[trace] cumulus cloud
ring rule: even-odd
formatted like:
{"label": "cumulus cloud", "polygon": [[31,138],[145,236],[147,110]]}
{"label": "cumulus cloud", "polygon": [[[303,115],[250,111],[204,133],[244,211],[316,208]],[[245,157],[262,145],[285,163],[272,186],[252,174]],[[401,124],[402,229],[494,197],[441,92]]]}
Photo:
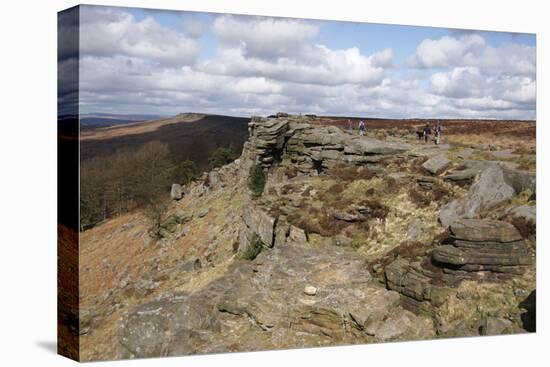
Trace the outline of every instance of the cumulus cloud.
{"label": "cumulus cloud", "polygon": [[85,56],[107,57],[118,56],[140,57],[155,63],[171,66],[179,66],[194,63],[200,51],[195,32],[190,36],[160,25],[151,15],[138,22],[132,14],[116,8],[102,7],[83,7],[81,11],[80,43],[81,53]]}
{"label": "cumulus cloud", "polygon": [[409,65],[424,68],[440,68],[460,66],[474,66],[489,74],[505,73],[505,74],[534,76],[536,72],[536,56],[535,47],[517,44],[509,44],[499,47],[495,47],[488,45],[484,38],[474,33],[468,33],[460,37],[445,36],[437,40],[429,39],[423,40],[416,48],[415,54],[409,58]]}
{"label": "cumulus cloud", "polygon": [[[169,27],[157,17],[158,12],[148,12],[139,17],[122,8],[84,7],[81,19],[80,92],[82,111],[89,112],[174,114],[179,112],[196,111],[247,116],[253,114],[267,115],[277,111],[324,114],[387,117],[441,117],[534,118],[535,100],[534,48],[512,43],[495,49],[480,35],[473,33],[456,34],[436,40],[425,40],[419,43],[408,64],[396,63],[391,45],[384,49],[368,54],[357,47],[340,48],[330,47],[320,41],[324,23],[307,20],[226,15],[214,16],[209,20],[187,14]],[[204,43],[203,34],[208,34],[209,43]]]}
{"label": "cumulus cloud", "polygon": [[221,47],[240,48],[244,56],[271,60],[275,58],[286,57],[293,58],[298,54],[306,54],[310,46],[308,43],[318,34],[320,25],[318,22],[293,19],[261,17],[247,17],[226,15],[216,18],[212,25],[213,32],[220,43]]}

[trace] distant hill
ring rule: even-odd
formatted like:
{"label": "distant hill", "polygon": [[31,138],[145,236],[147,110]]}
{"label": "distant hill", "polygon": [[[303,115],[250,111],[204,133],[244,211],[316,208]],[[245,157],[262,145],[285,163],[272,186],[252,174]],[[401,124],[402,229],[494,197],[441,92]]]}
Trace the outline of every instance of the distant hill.
{"label": "distant hill", "polygon": [[120,125],[130,123],[140,122],[158,119],[164,117],[160,115],[142,114],[116,114],[94,113],[88,114],[80,114],[80,124],[82,129],[85,129],[99,127],[106,127]]}
{"label": "distant hill", "polygon": [[226,147],[233,143],[240,150],[248,135],[248,118],[192,113],[183,113],[172,117],[143,122],[129,122],[125,124],[105,127],[95,127],[81,130],[80,141],[81,161],[101,155],[108,155],[120,149],[137,147],[149,141],[159,141],[168,145],[173,154],[175,160],[191,159],[197,164],[198,168],[203,170],[207,168],[208,158],[217,147]]}

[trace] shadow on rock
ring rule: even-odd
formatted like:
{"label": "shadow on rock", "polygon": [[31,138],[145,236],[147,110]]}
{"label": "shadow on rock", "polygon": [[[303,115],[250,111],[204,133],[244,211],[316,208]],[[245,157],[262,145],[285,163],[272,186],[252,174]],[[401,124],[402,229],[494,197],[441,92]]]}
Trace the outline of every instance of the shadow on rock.
{"label": "shadow on rock", "polygon": [[529,332],[536,332],[536,290],[533,290],[518,306],[526,310],[521,315],[523,326],[524,329]]}

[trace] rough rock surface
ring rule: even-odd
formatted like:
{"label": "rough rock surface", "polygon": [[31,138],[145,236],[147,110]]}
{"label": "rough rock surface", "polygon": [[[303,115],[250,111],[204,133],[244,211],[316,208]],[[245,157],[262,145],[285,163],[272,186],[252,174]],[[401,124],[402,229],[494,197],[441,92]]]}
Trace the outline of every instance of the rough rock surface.
{"label": "rough rock surface", "polygon": [[513,197],[513,195],[526,190],[534,189],[534,181],[531,175],[518,171],[507,169],[502,167],[497,164],[489,164],[480,173],[479,180],[471,186],[468,193],[463,197],[455,200],[444,206],[440,211],[440,220],[443,226],[447,226],[451,224],[456,220],[460,218],[475,218],[481,211],[489,209]]}
{"label": "rough rock surface", "polygon": [[404,143],[363,138],[347,134],[337,127],[331,126],[318,126],[305,123],[297,117],[288,116],[281,118],[267,118],[253,117],[249,125],[250,138],[244,145],[243,155],[247,161],[243,166],[246,174],[254,163],[259,162],[265,167],[269,167],[282,160],[283,156],[290,158],[291,162],[302,173],[314,173],[338,163],[362,164],[379,162],[384,156],[402,153],[412,149],[412,145]]}
{"label": "rough rock surface", "polygon": [[183,197],[183,193],[182,188],[180,184],[172,184],[171,191],[171,199],[174,200],[179,200]]}
{"label": "rough rock surface", "polygon": [[428,171],[433,175],[439,174],[440,173],[447,167],[451,164],[451,161],[443,154],[439,154],[429,159],[425,162],[421,166]]}
{"label": "rough rock surface", "polygon": [[511,210],[507,213],[513,217],[520,218],[526,221],[527,222],[536,223],[536,205],[533,205],[526,204],[518,206],[511,208]]}
{"label": "rough rock surface", "polygon": [[450,227],[452,243],[443,245],[435,248],[432,253],[433,259],[447,268],[446,272],[482,272],[512,274],[521,274],[524,270],[524,266],[532,263],[533,259],[518,230],[512,225],[506,222],[484,219],[485,220],[462,219],[453,223]]}
{"label": "rough rock surface", "polygon": [[[254,261],[236,261],[226,274],[196,293],[171,295],[142,305],[123,316],[119,332],[119,356],[126,358],[163,356],[209,352],[244,351],[279,348],[332,345],[378,341],[430,338],[435,334],[430,319],[417,316],[399,307],[399,295],[375,284],[360,257],[353,250],[336,246],[314,247],[306,243],[288,244],[263,251]],[[304,294],[305,287],[316,287],[315,297]]]}

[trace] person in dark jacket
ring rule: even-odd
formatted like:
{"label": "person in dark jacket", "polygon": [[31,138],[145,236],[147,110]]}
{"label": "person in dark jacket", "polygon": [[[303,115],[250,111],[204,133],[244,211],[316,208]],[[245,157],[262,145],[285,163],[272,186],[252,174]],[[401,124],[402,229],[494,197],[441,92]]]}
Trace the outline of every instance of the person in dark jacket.
{"label": "person in dark jacket", "polygon": [[428,141],[429,135],[431,135],[431,128],[429,124],[430,123],[427,123],[424,128],[423,130],[424,142],[427,143]]}

